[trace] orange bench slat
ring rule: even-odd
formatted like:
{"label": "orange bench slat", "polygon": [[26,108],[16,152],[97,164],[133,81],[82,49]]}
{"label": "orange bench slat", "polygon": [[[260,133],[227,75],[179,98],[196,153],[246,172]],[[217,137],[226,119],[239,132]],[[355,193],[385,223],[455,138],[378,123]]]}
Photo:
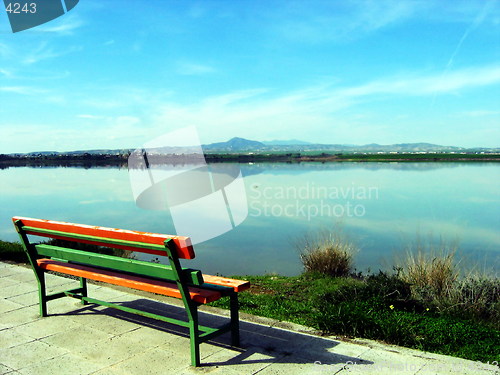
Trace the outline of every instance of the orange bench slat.
{"label": "orange bench slat", "polygon": [[[195,256],[194,250],[189,237],[169,235],[120,229],[71,223],[59,221],[48,220],[20,217],[12,217],[13,222],[20,220],[23,226],[33,227],[70,233],[77,234],[108,238],[112,239],[129,241],[146,243],[150,244],[163,245],[166,239],[172,239],[176,245],[179,258],[186,259],[193,259]],[[126,249],[127,250],[151,253],[151,251],[134,248]],[[43,235],[28,232],[27,230],[27,234]],[[103,244],[103,246],[111,246],[108,244]],[[124,248],[122,245],[120,248]]]}
{"label": "orange bench slat", "polygon": [[203,274],[203,278],[205,283],[217,285],[221,286],[232,287],[235,292],[240,292],[246,290],[250,288],[250,282],[243,280],[231,279],[222,277]]}
{"label": "orange bench slat", "polygon": [[[49,259],[40,259],[36,261],[40,267],[45,270],[53,271],[103,282],[159,294],[177,298],[182,298],[181,294],[176,284],[158,280],[147,279],[137,276],[129,275],[101,269],[80,265],[62,262]],[[204,304],[215,301],[221,298],[220,292],[201,289],[194,287],[189,287],[191,299],[199,303]]]}

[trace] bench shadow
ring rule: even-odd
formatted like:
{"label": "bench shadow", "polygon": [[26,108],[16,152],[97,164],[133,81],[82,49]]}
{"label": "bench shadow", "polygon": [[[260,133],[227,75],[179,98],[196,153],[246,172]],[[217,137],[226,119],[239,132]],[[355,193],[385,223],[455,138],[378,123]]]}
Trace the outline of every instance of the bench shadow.
{"label": "bench shadow", "polygon": [[[277,363],[332,365],[342,364],[346,365],[355,363],[359,365],[368,365],[374,363],[360,358],[335,353],[335,347],[341,342],[334,340],[240,320],[240,346],[236,348],[230,345],[231,333],[226,333],[207,342],[209,344],[234,351],[235,355],[228,360],[218,361],[211,361],[212,354],[204,358],[202,349],[202,366],[213,366],[247,364],[258,363],[256,364]],[[187,328],[135,314],[126,312],[111,308],[103,308],[99,305],[89,304],[79,309],[61,314],[50,314],[54,315],[67,315],[98,314],[105,315],[165,332],[189,338],[189,332]],[[113,302],[119,305],[169,317],[186,320],[185,308],[147,299],[138,299],[133,301]],[[199,316],[200,324],[211,327],[218,327],[228,322],[228,317],[215,315],[200,311]]]}

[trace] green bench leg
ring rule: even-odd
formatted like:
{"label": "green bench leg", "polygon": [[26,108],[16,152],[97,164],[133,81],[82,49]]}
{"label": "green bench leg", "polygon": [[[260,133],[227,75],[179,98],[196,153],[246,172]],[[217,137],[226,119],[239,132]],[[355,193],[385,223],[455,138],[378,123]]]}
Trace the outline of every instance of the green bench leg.
{"label": "green bench leg", "polygon": [[197,307],[193,307],[189,313],[190,317],[189,321],[190,339],[191,358],[191,362],[192,366],[197,367],[200,365],[200,345],[198,325],[198,320]]}
{"label": "green bench leg", "polygon": [[[82,277],[80,277],[80,287],[82,290],[81,294],[83,298],[84,297],[88,297],[87,288],[87,279]],[[87,301],[82,298],[81,300],[81,304],[83,305],[87,305],[88,303]]]}
{"label": "green bench leg", "polygon": [[37,278],[38,285],[39,303],[39,308],[40,316],[42,317],[46,317],[47,315],[47,301],[46,288],[44,274],[43,272],[37,272],[36,278]]}
{"label": "green bench leg", "polygon": [[231,329],[231,334],[232,346],[236,347],[240,345],[239,324],[239,315],[238,311],[239,309],[238,294],[233,292],[230,296],[230,307]]}

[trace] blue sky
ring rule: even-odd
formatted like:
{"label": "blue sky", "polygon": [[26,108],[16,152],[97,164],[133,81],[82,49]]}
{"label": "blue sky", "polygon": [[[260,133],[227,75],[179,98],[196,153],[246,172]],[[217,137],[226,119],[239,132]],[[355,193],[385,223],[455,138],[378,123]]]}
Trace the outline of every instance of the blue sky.
{"label": "blue sky", "polygon": [[258,140],[299,139],[311,142],[348,144],[422,142],[471,147],[500,147],[500,1],[469,0],[405,1],[272,1],[268,0],[198,1],[141,1],[81,0],[78,5],[64,16],[36,28],[12,34],[5,11],[0,13],[0,153],[53,150],[60,151],[107,148],[134,148],[165,133],[187,126],[196,125],[202,143],[222,141],[237,136]]}

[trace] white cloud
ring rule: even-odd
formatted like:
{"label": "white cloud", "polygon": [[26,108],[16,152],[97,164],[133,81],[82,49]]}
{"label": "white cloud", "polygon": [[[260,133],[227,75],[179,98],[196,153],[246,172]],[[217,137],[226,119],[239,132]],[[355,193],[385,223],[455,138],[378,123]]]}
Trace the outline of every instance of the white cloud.
{"label": "white cloud", "polygon": [[[143,143],[147,138],[147,134],[142,126],[142,120],[133,116],[122,115],[124,116],[107,117],[99,121],[92,121],[85,127],[82,122],[74,123],[68,126],[68,122],[64,121],[57,128],[53,124],[37,123],[12,124],[4,123],[0,124],[1,133],[0,142],[0,150],[7,153],[51,150],[58,151],[67,151],[97,149],[101,148],[108,149],[128,147],[133,148]],[[89,119],[84,117],[82,121]]]}
{"label": "white cloud", "polygon": [[[214,136],[218,137],[222,141],[231,136],[236,135],[252,139],[263,139],[275,137],[277,133],[282,134],[284,129],[294,129],[294,136],[309,139],[311,134],[315,132],[321,132],[330,127],[331,119],[328,115],[330,109],[323,108],[320,113],[314,108],[319,104],[304,98],[299,93],[271,98],[262,97],[267,91],[266,89],[235,92],[224,95],[207,98],[199,103],[184,106],[173,103],[164,104],[157,113],[152,131],[158,134],[168,130],[186,126],[195,125],[199,130],[203,142],[215,141]],[[344,125],[339,121],[336,126],[340,128]]]}
{"label": "white cloud", "polygon": [[107,118],[109,117],[104,116],[88,114],[80,114],[76,116],[79,118],[93,120],[102,120]]}
{"label": "white cloud", "polygon": [[[272,21],[280,34],[288,39],[312,43],[327,41],[341,41],[357,39],[383,28],[402,21],[415,14],[420,8],[425,7],[424,3],[412,1],[388,1],[379,0],[375,1],[324,2],[311,7],[308,2],[299,1],[291,2],[280,12],[275,12],[280,16]],[[324,9],[318,11],[318,5]]]}
{"label": "white cloud", "polygon": [[[158,92],[136,88],[129,86],[114,86],[112,87],[101,87],[92,89],[90,95],[83,91],[79,93],[79,97],[78,101],[81,106],[87,106],[100,111],[105,110],[111,111],[113,110],[127,108],[135,108],[139,107],[144,108],[150,108],[152,104],[164,96],[168,96],[170,94],[166,91]],[[100,96],[94,93],[98,90]]]}
{"label": "white cloud", "polygon": [[73,46],[68,48],[64,50],[55,51],[52,47],[48,46],[47,42],[42,42],[39,46],[22,60],[22,64],[30,65],[38,62],[44,60],[51,59],[66,55],[75,52],[80,51],[84,48],[77,46]]}
{"label": "white cloud", "polygon": [[500,111],[498,110],[475,110],[471,111],[466,111],[461,113],[460,116],[475,117],[495,116],[496,116],[500,115]]}
{"label": "white cloud", "polygon": [[204,17],[206,15],[207,11],[200,3],[196,3],[192,4],[188,11],[188,15],[193,18],[196,19]]}
{"label": "white cloud", "polygon": [[[462,145],[465,139],[473,146],[483,146],[494,139],[498,132],[492,121],[456,132],[457,123],[441,117],[435,121],[451,123],[438,128],[424,123],[430,119],[425,116],[416,120],[403,110],[392,111],[390,118],[381,116],[376,109],[370,110],[358,105],[404,98],[419,96],[431,96],[436,93],[443,94],[455,94],[483,86],[499,85],[500,81],[500,66],[484,66],[454,71],[444,76],[437,74],[410,74],[403,76],[381,78],[355,86],[343,85],[339,82],[303,88],[289,92],[280,92],[267,88],[259,88],[236,91],[205,97],[188,104],[177,102],[172,92],[150,90],[119,86],[100,88],[98,95],[90,95],[84,91],[72,96],[72,104],[80,107],[79,114],[68,114],[68,120],[61,119],[61,123],[67,124],[67,130],[74,145],[63,144],[72,149],[81,149],[87,144],[92,148],[109,148],[134,147],[142,142],[175,129],[193,125],[197,127],[203,143],[225,140],[235,135],[251,139],[273,139],[296,138],[315,142],[334,143],[396,143],[408,140],[442,143],[445,136],[447,144]],[[0,91],[29,95],[40,94],[35,87],[13,86],[0,87]],[[488,111],[470,111],[469,116],[490,115]],[[55,139],[62,130],[46,131]],[[468,107],[461,107],[456,114],[466,111]],[[50,95],[40,95],[40,102]],[[448,112],[447,116],[453,116],[455,112]]]}
{"label": "white cloud", "polygon": [[119,127],[132,127],[141,123],[141,121],[138,117],[132,116],[118,116],[116,119],[116,126]]}
{"label": "white cloud", "polygon": [[465,31],[455,48],[455,49],[450,58],[446,66],[445,71],[448,71],[453,64],[455,58],[458,54],[460,50],[462,45],[469,35],[471,33],[483,23],[487,15],[491,12],[494,5],[494,1],[486,2],[483,7],[469,26]]}
{"label": "white cloud", "polygon": [[[398,233],[401,238],[404,239],[407,245],[419,238],[424,241],[425,246],[430,244],[424,240],[436,239],[441,237],[447,245],[451,245],[455,242],[459,243],[465,239],[461,237],[466,227],[467,241],[476,243],[488,244],[500,243],[500,235],[497,231],[487,228],[475,227],[465,222],[451,222],[447,220],[423,218],[410,218],[390,220],[369,220],[365,218],[358,218],[349,222],[349,226],[354,226],[368,231],[382,233],[387,231],[387,228],[393,228],[394,233]],[[419,229],[415,233],[415,228]]]}
{"label": "white cloud", "polygon": [[13,93],[17,94],[26,95],[38,95],[46,92],[47,91],[36,88],[27,86],[0,86],[0,91],[3,92]]}
{"label": "white cloud", "polygon": [[181,62],[183,63],[178,63],[177,68],[177,73],[183,75],[202,75],[212,73],[216,71],[213,67],[206,65],[193,63]]}
{"label": "white cloud", "polygon": [[0,43],[0,57],[4,58],[8,58],[12,56],[13,54],[11,47],[4,43]]}
{"label": "white cloud", "polygon": [[456,0],[452,1],[432,0],[363,0],[321,1],[315,2],[313,7],[309,2],[300,0],[296,1],[290,0],[271,12],[268,8],[259,17],[267,21],[276,33],[287,40],[316,44],[326,42],[351,42],[388,28],[399,25],[403,22],[413,22],[460,23],[466,25],[464,35],[458,44],[453,57],[458,53],[461,45],[470,32],[482,24],[498,25],[500,17],[497,1],[484,1]]}
{"label": "white cloud", "polygon": [[36,75],[28,75],[24,69],[20,68],[16,68],[10,69],[0,68],[0,74],[8,79],[15,80],[31,81],[56,80],[63,79],[68,77],[72,74],[67,70],[63,71],[54,71],[38,70]]}
{"label": "white cloud", "polygon": [[341,94],[350,97],[360,97],[379,94],[427,95],[449,93],[454,93],[457,91],[476,87],[492,85],[500,83],[500,66],[488,66],[484,67],[468,68],[454,71],[445,75],[412,76],[406,77],[394,77],[370,82],[360,86],[348,88],[341,91]]}
{"label": "white cloud", "polygon": [[202,102],[204,106],[209,107],[218,107],[233,104],[244,101],[247,99],[254,98],[268,91],[269,90],[263,89],[250,89],[248,90],[242,90],[226,94],[205,98]]}
{"label": "white cloud", "polygon": [[500,7],[498,7],[498,0],[484,1],[456,0],[452,2],[442,1],[437,0],[433,2],[428,1],[426,10],[422,15],[433,21],[444,22],[448,22],[468,24],[474,23],[479,24],[486,22],[493,25],[498,24],[498,20],[500,16]]}
{"label": "white cloud", "polygon": [[73,14],[69,14],[61,17],[57,20],[50,23],[38,27],[33,30],[34,32],[47,33],[53,33],[61,35],[72,35],[74,31],[84,25],[84,23],[77,15]]}
{"label": "white cloud", "polygon": [[6,69],[0,68],[0,74],[4,75],[7,78],[12,78],[13,76],[13,75],[12,71]]}
{"label": "white cloud", "polygon": [[389,124],[373,122],[370,118],[348,117],[340,112],[364,102],[377,101],[392,97],[431,96],[435,94],[453,94],[477,87],[500,84],[500,67],[494,66],[458,70],[444,76],[439,74],[390,77],[370,82],[357,86],[347,87],[338,85],[310,87],[279,95],[268,89],[243,90],[206,98],[190,105],[182,105],[172,102],[159,106],[151,131],[161,132],[174,128],[193,125],[198,127],[201,135],[213,140],[213,129],[217,129],[218,137],[238,136],[263,139],[277,137],[283,134],[284,129],[293,129],[293,136],[311,140],[311,133],[329,140],[334,138],[352,141],[356,139],[360,142],[365,140],[369,143],[377,140],[393,138],[395,129]]}

